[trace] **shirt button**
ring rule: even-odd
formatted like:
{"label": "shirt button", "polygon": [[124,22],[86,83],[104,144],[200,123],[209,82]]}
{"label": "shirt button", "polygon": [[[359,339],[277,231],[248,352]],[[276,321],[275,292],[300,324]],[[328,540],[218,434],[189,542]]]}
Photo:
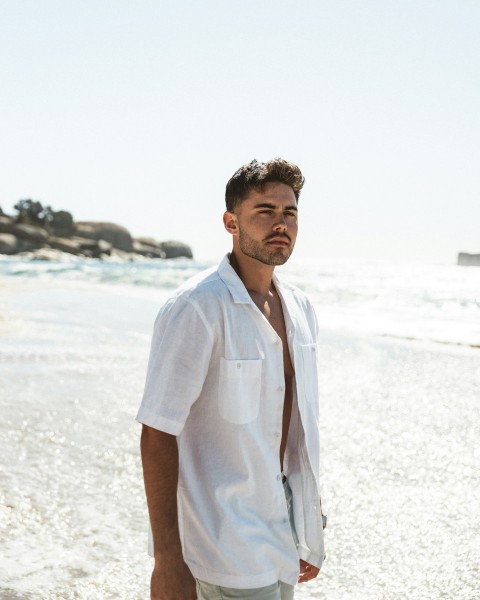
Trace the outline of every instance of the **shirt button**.
{"label": "shirt button", "polygon": [[317,507],[315,504],[313,507],[314,511],[317,511]]}
{"label": "shirt button", "polygon": [[279,344],[279,340],[278,339],[274,339],[273,341],[273,345],[277,345],[276,346]]}
{"label": "shirt button", "polygon": [[284,391],[284,387],[283,385],[279,385],[277,388],[278,393],[279,392],[283,392]]}
{"label": "shirt button", "polygon": [[280,438],[281,437],[281,433],[279,432],[275,432],[274,436],[277,438]]}
{"label": "shirt button", "polygon": [[279,473],[276,478],[278,482],[279,481],[281,480],[281,476]]}
{"label": "shirt button", "polygon": [[237,363],[237,368],[240,369],[241,367],[241,363]]}

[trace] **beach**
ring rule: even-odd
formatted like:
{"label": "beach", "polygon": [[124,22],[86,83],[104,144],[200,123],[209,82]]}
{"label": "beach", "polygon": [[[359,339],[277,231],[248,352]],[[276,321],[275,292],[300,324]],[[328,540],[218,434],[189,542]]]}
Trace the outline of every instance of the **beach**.
{"label": "beach", "polygon": [[[30,265],[6,260],[0,270],[0,367],[1,389],[0,454],[0,599],[146,599],[152,561],[147,555],[147,518],[139,451],[140,425],[134,420],[143,389],[153,320],[159,308],[177,284],[204,265],[180,262],[159,268],[154,264],[100,266],[93,261],[87,265]],[[319,318],[323,504],[329,518],[326,533],[327,559],[318,580],[299,586],[295,597],[327,600],[458,599],[472,600],[480,597],[480,476],[480,362],[479,307],[473,294],[480,279],[475,271],[431,268],[431,280],[446,282],[441,315],[425,301],[414,314],[415,302],[407,301],[403,312],[390,298],[399,298],[402,276],[387,280],[379,266],[375,272],[387,293],[368,300],[364,287],[340,280],[310,288]],[[316,282],[333,281],[338,264],[318,271]],[[313,283],[297,269],[291,276],[306,288]],[[364,270],[364,281],[373,281],[374,266]],[[451,277],[464,281],[463,296],[454,298],[460,284]],[[432,292],[433,305],[441,296]]]}

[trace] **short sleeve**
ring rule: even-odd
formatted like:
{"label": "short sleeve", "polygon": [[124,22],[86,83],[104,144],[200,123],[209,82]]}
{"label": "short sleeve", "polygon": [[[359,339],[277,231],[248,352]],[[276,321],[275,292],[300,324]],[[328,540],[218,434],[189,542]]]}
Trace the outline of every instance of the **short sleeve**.
{"label": "short sleeve", "polygon": [[180,296],[168,301],[161,309],[155,322],[143,398],[136,419],[141,423],[173,435],[180,435],[192,405],[200,395],[208,370],[213,344],[213,336],[212,331],[200,307],[195,303]]}

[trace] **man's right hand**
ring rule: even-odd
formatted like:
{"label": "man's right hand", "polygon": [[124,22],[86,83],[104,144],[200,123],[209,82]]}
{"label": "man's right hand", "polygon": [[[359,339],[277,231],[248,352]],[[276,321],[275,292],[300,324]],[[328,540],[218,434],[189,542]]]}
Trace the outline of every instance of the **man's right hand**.
{"label": "man's right hand", "polygon": [[151,579],[151,600],[197,600],[195,580],[188,567],[183,560],[169,560],[162,559],[154,568]]}

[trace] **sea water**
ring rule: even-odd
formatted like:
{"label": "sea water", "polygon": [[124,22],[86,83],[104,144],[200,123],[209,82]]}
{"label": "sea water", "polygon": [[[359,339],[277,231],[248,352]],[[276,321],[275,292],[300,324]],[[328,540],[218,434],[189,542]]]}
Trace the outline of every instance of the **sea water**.
{"label": "sea water", "polygon": [[[480,481],[480,269],[449,265],[328,260],[293,261],[280,269],[291,282],[305,290],[315,305],[320,327],[322,498],[330,519],[326,534],[327,559],[318,580],[298,587],[297,599],[360,600],[480,598]],[[143,387],[153,321],[160,305],[183,280],[209,266],[209,262],[144,260],[134,262],[82,260],[48,262],[0,258],[0,599],[147,599],[151,561],[146,555],[146,512],[138,447],[140,426],[134,421]]]}

